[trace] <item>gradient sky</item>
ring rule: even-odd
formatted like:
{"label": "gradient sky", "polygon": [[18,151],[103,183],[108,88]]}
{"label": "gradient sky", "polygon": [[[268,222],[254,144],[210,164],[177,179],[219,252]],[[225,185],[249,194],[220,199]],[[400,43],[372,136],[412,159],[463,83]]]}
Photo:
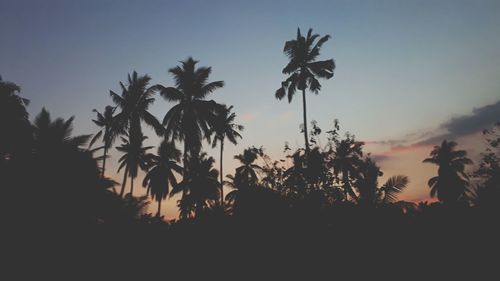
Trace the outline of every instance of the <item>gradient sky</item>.
{"label": "gradient sky", "polygon": [[[75,133],[93,133],[96,129],[91,120],[93,107],[101,110],[110,103],[109,90],[119,90],[118,82],[126,80],[126,75],[134,70],[152,76],[154,84],[173,85],[167,70],[189,56],[199,60],[201,65],[213,67],[212,80],[224,80],[227,86],[210,97],[219,102],[234,105],[241,124],[245,125],[244,138],[237,147],[228,145],[225,156],[226,165],[225,173],[232,173],[236,164],[232,157],[249,145],[264,146],[269,154],[277,159],[281,157],[285,140],[295,147],[303,146],[303,139],[298,129],[301,122],[301,99],[296,99],[291,103],[275,100],[274,93],[284,77],[280,71],[288,61],[282,52],[284,41],[294,38],[297,26],[305,30],[311,26],[317,34],[332,34],[332,39],[324,45],[321,58],[334,58],[337,65],[334,79],[322,82],[323,88],[319,95],[308,95],[308,119],[317,121],[322,129],[329,129],[334,118],[340,119],[341,127],[355,134],[377,158],[386,176],[404,174],[410,176],[411,186],[402,198],[408,200],[424,200],[429,192],[425,182],[437,169],[421,162],[441,137],[455,139],[474,156],[480,151],[481,142],[476,133],[500,117],[500,1],[199,1],[48,1],[0,0],[0,73],[4,80],[12,81],[22,86],[22,96],[30,98],[29,112],[33,118],[44,105],[54,117],[76,116]],[[171,105],[159,98],[151,110],[158,118],[162,118]],[[175,200],[170,200],[163,209],[167,217],[176,216]],[[116,164],[111,164],[108,173],[115,178]],[[159,139],[151,136],[150,143],[156,145]]]}

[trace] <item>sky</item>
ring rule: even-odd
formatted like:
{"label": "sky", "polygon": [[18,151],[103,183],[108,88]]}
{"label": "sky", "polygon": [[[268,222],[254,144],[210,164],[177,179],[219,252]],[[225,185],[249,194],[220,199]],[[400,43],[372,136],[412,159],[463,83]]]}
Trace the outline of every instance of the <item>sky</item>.
{"label": "sky", "polygon": [[[234,106],[240,124],[244,125],[243,138],[237,146],[227,145],[224,160],[227,164],[224,173],[232,173],[237,164],[232,157],[252,145],[264,147],[269,155],[276,159],[284,158],[283,149],[286,140],[294,149],[304,145],[298,126],[302,121],[302,107],[300,95],[291,102],[275,100],[274,93],[284,78],[281,71],[288,61],[282,51],[284,42],[295,37],[297,26],[305,32],[309,27],[321,35],[329,34],[333,37],[324,45],[320,59],[334,58],[336,65],[335,76],[329,80],[323,80],[320,95],[308,94],[308,120],[316,120],[324,131],[331,129],[334,119],[339,118],[342,131],[349,131],[366,143],[366,149],[378,162],[384,172],[383,181],[387,176],[402,174],[410,176],[410,185],[401,198],[410,201],[428,200],[427,179],[436,173],[436,167],[420,163],[442,139],[453,139],[475,159],[484,145],[479,132],[500,119],[500,1],[428,1],[424,0],[364,1],[158,1],[96,0],[72,1],[0,0],[0,74],[4,80],[15,82],[22,87],[21,95],[30,99],[29,113],[32,118],[45,106],[55,118],[75,116],[75,134],[90,134],[98,130],[91,121],[94,107],[100,110],[110,103],[109,90],[119,91],[119,81],[125,81],[128,73],[135,71],[152,76],[152,84],[174,85],[168,70],[190,56],[200,61],[199,66],[212,66],[211,80],[225,80],[226,86],[209,97],[219,102]],[[150,111],[161,120],[172,105],[159,98]],[[163,212],[168,219],[177,216],[174,198],[164,203]],[[115,173],[117,152],[113,151],[107,174],[120,182],[121,177]],[[218,160],[218,152],[205,145],[206,150]],[[154,146],[160,141],[151,134],[148,142]]]}

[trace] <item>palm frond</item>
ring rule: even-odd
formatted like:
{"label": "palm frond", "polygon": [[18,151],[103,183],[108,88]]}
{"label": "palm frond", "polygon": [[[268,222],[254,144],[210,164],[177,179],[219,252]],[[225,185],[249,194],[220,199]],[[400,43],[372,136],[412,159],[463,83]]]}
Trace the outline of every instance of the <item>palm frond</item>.
{"label": "palm frond", "polygon": [[384,193],[384,202],[387,202],[392,203],[396,201],[397,201],[397,195],[403,191],[407,186],[409,182],[409,180],[407,176],[399,175],[391,177],[387,180],[387,181],[381,188],[381,189]]}

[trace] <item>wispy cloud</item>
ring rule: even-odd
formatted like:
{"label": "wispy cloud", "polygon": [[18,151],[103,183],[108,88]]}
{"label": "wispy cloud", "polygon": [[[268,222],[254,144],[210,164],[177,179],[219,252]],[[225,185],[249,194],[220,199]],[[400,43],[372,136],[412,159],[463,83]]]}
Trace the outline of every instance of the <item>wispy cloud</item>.
{"label": "wispy cloud", "polygon": [[422,140],[419,144],[435,144],[445,139],[454,140],[464,136],[476,133],[488,128],[500,121],[500,100],[494,104],[488,105],[478,108],[473,109],[473,113],[470,115],[462,116],[453,118],[443,124],[440,125],[439,129],[444,130],[445,133]]}
{"label": "wispy cloud", "polygon": [[257,112],[247,112],[240,115],[240,120],[244,122],[249,122],[257,118],[258,114]]}
{"label": "wispy cloud", "polygon": [[440,125],[435,129],[422,132],[415,132],[408,134],[402,138],[377,141],[370,141],[366,144],[373,144],[377,145],[388,146],[390,149],[382,153],[374,154],[372,157],[379,161],[383,161],[389,159],[392,155],[421,147],[432,146],[438,144],[445,139],[448,140],[454,140],[480,132],[485,129],[489,128],[496,123],[500,121],[500,100],[496,103],[473,109],[472,114],[455,117]]}

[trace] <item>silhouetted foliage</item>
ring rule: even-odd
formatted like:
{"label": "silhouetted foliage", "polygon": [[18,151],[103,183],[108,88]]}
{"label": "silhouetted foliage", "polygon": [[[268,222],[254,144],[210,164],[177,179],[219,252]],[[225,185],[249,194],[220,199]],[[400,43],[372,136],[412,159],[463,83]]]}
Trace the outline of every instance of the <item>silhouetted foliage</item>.
{"label": "silhouetted foliage", "polygon": [[255,163],[261,152],[261,149],[253,147],[251,147],[244,150],[242,154],[233,156],[235,159],[239,161],[242,165],[236,169],[236,176],[241,178],[242,184],[247,188],[251,188],[256,186],[258,182],[258,177],[257,173],[263,169]]}
{"label": "silhouetted foliage", "polygon": [[220,191],[219,187],[220,185],[217,179],[219,175],[218,171],[212,167],[215,161],[212,157],[208,157],[204,152],[195,157],[191,157],[188,159],[189,173],[183,177],[183,180],[173,188],[171,195],[173,195],[183,191],[183,197],[179,200],[180,216],[182,218],[188,218],[193,217],[193,212],[198,219],[212,202],[218,200]]}
{"label": "silhouetted foliage", "polygon": [[496,123],[492,129],[486,130],[483,133],[488,145],[485,152],[483,153],[478,167],[474,172],[474,177],[480,181],[476,189],[471,189],[473,204],[494,212],[498,212],[500,205],[499,203],[500,199],[500,123]]}
{"label": "silhouetted foliage", "polygon": [[438,175],[428,180],[428,184],[431,189],[430,195],[433,197],[437,196],[439,200],[446,204],[455,203],[462,199],[463,199],[469,185],[469,178],[465,171],[465,165],[472,164],[472,161],[466,157],[467,153],[463,150],[455,150],[457,143],[444,140],[440,146],[435,146],[430,155],[431,157],[424,160],[423,163],[431,163],[438,166]]}
{"label": "silhouetted foliage", "polygon": [[389,178],[383,186],[378,187],[378,177],[382,176],[383,174],[378,166],[369,158],[366,158],[362,165],[362,171],[357,180],[356,186],[359,192],[358,203],[367,206],[374,206],[380,204],[396,203],[398,194],[402,192],[407,186],[409,181],[406,176],[398,175]]}
{"label": "silhouetted foliage", "polygon": [[[367,252],[389,252],[397,246],[414,247],[413,242],[435,248],[451,243],[455,249],[471,246],[465,238],[483,238],[483,232],[492,235],[499,212],[500,188],[500,124],[484,132],[488,146],[472,175],[477,184],[469,180],[465,167],[472,164],[465,150],[457,150],[455,142],[444,141],[433,149],[425,162],[439,166],[437,176],[429,179],[430,197],[438,196],[439,203],[398,201],[401,194],[407,187],[410,179],[402,174],[390,177],[380,186],[378,180],[383,174],[381,169],[364,149],[364,144],[349,133],[341,134],[338,120],[334,121],[332,130],[324,132],[316,121],[311,122],[311,131],[307,132],[305,90],[318,93],[321,87],[317,78],[332,78],[335,65],[333,60],[316,61],[321,47],[330,37],[313,35],[311,28],[305,37],[298,30],[296,39],[286,42],[284,50],[290,61],[283,71],[288,77],[276,93],[278,100],[287,95],[290,102],[297,89],[303,93],[305,148],[292,149],[286,142],[283,159],[272,159],[262,147],[250,146],[234,157],[240,164],[223,182],[222,163],[225,140],[237,145],[243,126],[237,124],[233,107],[206,100],[207,96],[224,85],[222,81],[208,82],[211,67],[196,67],[197,61],[190,58],[169,70],[175,81],[174,87],[154,86],[149,88],[150,76],[139,76],[135,71],[129,76],[127,85],[120,83],[122,94],[110,93],[115,106],[106,106],[93,121],[100,129],[93,135],[73,135],[73,117],[53,119],[44,107],[31,124],[26,107],[29,101],[20,96],[20,86],[0,79],[0,163],[1,205],[12,210],[2,222],[7,225],[5,232],[13,230],[35,235],[46,230],[50,235],[65,236],[67,228],[95,230],[92,242],[99,246],[115,239],[129,239],[126,257],[135,257],[133,240],[146,243],[159,251],[176,248],[188,264],[194,256],[190,249],[201,250],[201,245],[224,245],[216,252],[229,256],[242,252],[240,247],[264,247],[260,252],[271,253],[272,246],[280,242],[284,249],[295,251],[299,247],[319,249],[328,248],[329,253],[359,253],[350,247]],[[105,176],[106,158],[118,136],[122,143],[116,148],[120,153],[118,172],[124,170],[120,193],[114,187],[119,184]],[[161,214],[162,201],[181,193],[182,197],[177,201],[180,219],[167,222]],[[174,104],[160,123],[148,110],[155,100],[155,92]],[[149,200],[148,196],[133,197],[134,181],[141,171],[145,173],[142,185],[151,199],[158,203],[156,214],[148,213]],[[148,152],[153,146],[146,146],[142,123],[149,124],[162,139],[155,155]],[[203,140],[215,147],[220,146],[220,172],[214,168],[215,160],[202,151]],[[80,233],[71,243],[80,243],[88,237]],[[102,147],[88,150],[98,140],[102,141]],[[93,153],[102,148],[104,155],[94,158]],[[224,198],[223,185],[232,189]],[[125,194],[128,177],[131,181],[129,193]],[[175,147],[180,141],[184,147],[182,152]]]}
{"label": "silhouetted foliage", "polygon": [[349,195],[353,200],[357,201],[359,199],[352,188],[353,180],[359,177],[360,170],[360,166],[362,166],[362,159],[363,155],[362,148],[364,143],[355,140],[355,136],[348,133],[347,132],[344,139],[339,139],[337,135],[338,127],[337,123],[335,122],[336,129],[329,131],[330,137],[329,149],[332,156],[330,159],[329,164],[332,169],[337,182],[342,182],[342,187],[344,191],[344,199],[347,200]]}
{"label": "silhouetted foliage", "polygon": [[0,75],[0,160],[0,170],[5,160],[16,160],[16,158],[25,158],[31,144],[32,137],[31,134],[31,127],[28,118],[26,107],[29,103],[29,100],[18,95],[20,91],[20,87],[14,83],[2,80]]}

